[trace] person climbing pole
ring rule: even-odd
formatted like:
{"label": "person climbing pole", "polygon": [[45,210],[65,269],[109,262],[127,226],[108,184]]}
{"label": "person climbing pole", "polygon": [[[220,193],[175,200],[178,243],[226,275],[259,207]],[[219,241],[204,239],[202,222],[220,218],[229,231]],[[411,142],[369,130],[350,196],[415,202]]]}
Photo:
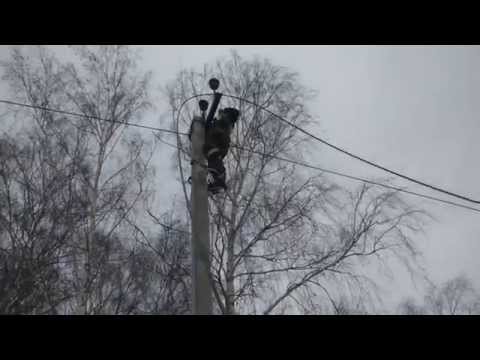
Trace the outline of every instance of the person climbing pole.
{"label": "person climbing pole", "polygon": [[208,189],[211,193],[216,194],[222,189],[227,190],[226,179],[226,171],[223,160],[228,152],[230,145],[230,135],[240,114],[238,110],[234,108],[226,108],[218,111],[218,119],[206,124],[205,131],[205,137],[204,154],[208,162],[208,170],[212,180],[208,182]]}

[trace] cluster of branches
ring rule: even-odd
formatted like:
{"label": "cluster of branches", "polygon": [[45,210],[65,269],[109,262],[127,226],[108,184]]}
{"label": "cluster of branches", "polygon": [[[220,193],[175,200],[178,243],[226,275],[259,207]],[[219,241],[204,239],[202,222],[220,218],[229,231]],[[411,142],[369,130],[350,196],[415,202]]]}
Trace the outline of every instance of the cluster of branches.
{"label": "cluster of branches", "polygon": [[[74,119],[42,110],[11,109],[3,121],[11,120],[10,129],[0,134],[0,313],[67,314],[184,314],[190,312],[189,191],[186,180],[190,165],[188,138],[178,138],[175,160],[183,188],[186,209],[184,217],[176,215],[172,208],[160,217],[149,208],[154,194],[151,184],[155,174],[152,159],[157,142],[125,128],[124,122],[138,120],[149,108],[149,74],[138,70],[138,55],[127,46],[72,47],[73,60],[60,62],[47,48],[37,47],[32,57],[20,48],[12,49],[11,58],[3,64],[4,80],[9,84],[12,96],[24,103],[83,113],[86,117]],[[364,270],[398,261],[414,273],[420,271],[415,233],[423,229],[426,213],[409,205],[397,192],[381,190],[366,184],[353,188],[342,187],[323,174],[308,172],[296,165],[279,161],[268,155],[276,155],[301,160],[303,154],[312,149],[310,141],[293,128],[249,104],[224,98],[221,107],[234,106],[242,112],[232,138],[233,147],[226,159],[228,192],[211,198],[209,203],[212,258],[211,278],[217,313],[228,314],[337,313],[363,313],[371,311],[377,300],[377,279]],[[183,70],[166,90],[172,112],[176,116],[181,103],[191,95],[203,92],[210,77],[219,77],[223,92],[242,97],[266,107],[303,128],[313,123],[306,105],[314,94],[301,85],[297,74],[259,58],[245,59],[233,52],[230,57],[205,65],[202,71]],[[191,101],[174,128],[185,133],[198,106]],[[113,119],[116,123],[95,121],[91,116]],[[30,125],[21,127],[19,120],[28,120]]]}
{"label": "cluster of branches", "polygon": [[[185,313],[190,309],[188,253],[188,234],[180,232],[173,233],[166,228],[149,232],[142,229],[141,219],[145,217],[145,208],[153,193],[150,186],[153,169],[150,164],[155,144],[129,129],[121,123],[138,119],[149,107],[149,73],[138,71],[138,54],[126,46],[72,47],[72,61],[61,61],[46,47],[13,48],[9,61],[3,63],[4,79],[10,88],[10,94],[18,101],[33,105],[77,112],[87,116],[82,118],[65,117],[48,111],[13,108],[2,119],[5,126],[10,122],[9,130],[0,134],[0,313],[19,314],[96,314]],[[162,219],[151,218],[154,223],[184,228],[185,224],[167,215]],[[88,116],[112,119],[120,123],[96,121]]]}
{"label": "cluster of branches", "polygon": [[459,275],[439,285],[430,284],[423,299],[423,302],[419,303],[410,297],[403,300],[398,307],[398,313],[405,315],[480,315],[480,295],[469,278],[464,275]]}
{"label": "cluster of branches", "polygon": [[[212,277],[217,312],[225,314],[346,313],[346,304],[354,304],[358,312],[367,311],[363,308],[376,303],[376,280],[364,273],[363,268],[378,264],[383,266],[396,259],[414,273],[420,271],[417,247],[413,235],[422,229],[426,215],[422,210],[411,207],[397,192],[379,190],[367,184],[352,189],[342,187],[320,173],[305,172],[300,167],[273,159],[270,154],[300,160],[302,155],[312,148],[312,144],[296,130],[252,105],[224,97],[221,102],[223,107],[231,106],[240,109],[241,115],[232,137],[233,146],[226,159],[228,191],[224,195],[212,197],[209,202],[211,219]],[[245,59],[233,51],[230,57],[204,66],[202,71],[183,70],[167,89],[172,110],[176,112],[183,100],[196,93],[201,93],[210,77],[215,76],[220,80],[222,92],[244,98],[261,105],[300,126],[307,127],[313,122],[305,105],[313,94],[301,85],[297,74],[259,58]],[[190,142],[178,136],[179,151],[176,156],[181,178],[187,172],[190,163],[188,157]],[[193,103],[175,127],[181,131],[188,128],[190,119],[197,110]],[[184,186],[185,202],[189,207],[189,190]]]}

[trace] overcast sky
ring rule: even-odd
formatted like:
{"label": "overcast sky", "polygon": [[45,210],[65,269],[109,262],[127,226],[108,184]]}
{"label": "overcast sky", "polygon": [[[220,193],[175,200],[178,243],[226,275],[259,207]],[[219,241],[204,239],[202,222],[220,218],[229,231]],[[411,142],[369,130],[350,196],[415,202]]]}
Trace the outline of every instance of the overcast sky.
{"label": "overcast sky", "polygon": [[[236,49],[244,58],[256,55],[270,58],[275,64],[285,66],[299,73],[303,84],[319,93],[308,105],[317,122],[308,129],[335,144],[361,156],[408,175],[475,199],[480,199],[478,156],[480,152],[479,132],[480,94],[480,47],[476,46],[188,46],[160,46],[142,46],[143,66],[154,71],[154,90],[172,80],[177,72],[184,67],[199,66],[220,56],[227,56],[230,49]],[[471,278],[480,290],[480,214],[426,200],[421,201],[406,195],[414,203],[422,206],[437,218],[417,240],[424,251],[426,267],[434,281],[441,282],[462,273]],[[316,153],[309,161],[323,167],[365,177],[386,177],[381,171],[358,162],[320,144],[315,144]],[[389,286],[386,301],[394,304],[403,296],[414,295],[415,291],[406,275],[399,274]],[[394,179],[395,184],[406,186],[411,190],[455,200],[399,179]],[[168,111],[160,100],[156,112],[148,121],[157,125],[160,114]],[[168,167],[168,149],[158,157],[158,163]],[[3,45],[0,49],[0,59],[4,59],[8,49]],[[0,88],[0,95],[5,96],[4,83]]]}

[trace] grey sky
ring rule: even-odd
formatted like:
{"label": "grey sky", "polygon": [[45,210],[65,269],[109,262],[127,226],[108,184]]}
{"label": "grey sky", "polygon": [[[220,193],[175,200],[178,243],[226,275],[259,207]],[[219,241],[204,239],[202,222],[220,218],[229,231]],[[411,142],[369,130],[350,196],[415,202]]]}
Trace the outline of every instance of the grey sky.
{"label": "grey sky", "polygon": [[[474,46],[192,46],[177,46],[142,46],[143,66],[154,71],[154,88],[164,85],[183,67],[199,66],[220,56],[227,56],[230,49],[236,49],[244,58],[256,55],[270,58],[275,64],[285,66],[299,73],[303,84],[319,93],[308,107],[317,120],[309,129],[333,143],[363,157],[422,180],[476,199],[480,199],[478,159],[480,144],[477,140],[480,130],[479,116],[480,108],[480,47]],[[427,270],[435,281],[444,281],[462,272],[471,278],[480,290],[480,262],[476,259],[480,253],[480,214],[428,201],[417,200],[406,195],[413,203],[421,205],[437,218],[418,239],[424,252]],[[384,173],[319,144],[315,144],[316,153],[309,161],[323,167],[365,177],[388,177]],[[406,295],[414,295],[414,290],[406,274],[399,274],[388,288],[387,302],[394,303]],[[158,125],[159,115],[168,111],[156,90],[157,110],[147,122]],[[434,196],[448,197],[396,178],[393,183]],[[168,162],[169,149],[164,147],[155,162],[159,165]],[[7,53],[5,46],[0,46],[0,59],[4,59]],[[163,189],[176,190],[172,181]],[[0,94],[5,96],[5,87],[2,83]],[[169,197],[163,194],[162,201],[168,201]]]}

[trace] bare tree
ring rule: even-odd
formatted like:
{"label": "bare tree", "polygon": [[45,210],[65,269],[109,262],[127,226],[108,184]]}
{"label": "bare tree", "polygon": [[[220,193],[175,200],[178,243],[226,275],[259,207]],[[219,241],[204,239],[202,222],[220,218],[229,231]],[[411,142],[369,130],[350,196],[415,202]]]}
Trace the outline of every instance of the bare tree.
{"label": "bare tree", "polygon": [[144,254],[140,257],[135,255],[137,271],[143,273],[146,278],[140,282],[145,286],[140,296],[142,303],[139,309],[140,313],[163,314],[187,314],[191,311],[190,272],[190,235],[185,221],[181,221],[171,212],[165,214],[160,218],[149,212],[155,223],[163,229],[154,236],[149,236],[140,231],[138,232],[139,244],[144,245],[138,249]]}
{"label": "bare tree", "polygon": [[[180,243],[174,243],[175,235],[150,236],[150,241],[162,246],[160,250],[139,244],[139,214],[145,215],[142,207],[152,192],[149,185],[152,174],[151,157],[155,147],[144,138],[121,123],[136,120],[149,106],[148,84],[149,74],[137,71],[138,56],[127,46],[74,47],[74,61],[63,64],[47,47],[37,47],[32,53],[20,48],[13,48],[10,60],[2,64],[12,95],[20,101],[28,104],[83,113],[83,118],[67,117],[43,110],[26,110],[10,109],[10,116],[31,121],[23,127],[1,137],[2,150],[0,199],[2,203],[0,222],[2,273],[0,284],[0,311],[7,313],[95,313],[182,312],[184,298],[173,301],[187,275],[176,273],[179,265],[185,250],[176,258],[171,259]],[[157,292],[166,291],[164,287],[171,288],[168,296],[160,296]],[[114,120],[110,122],[95,121],[92,116]],[[150,262],[163,271],[148,267]],[[173,261],[167,266],[161,261]]]}
{"label": "bare tree", "polygon": [[[297,166],[274,159],[269,154],[300,160],[311,144],[293,128],[254,106],[224,98],[221,105],[239,108],[241,115],[232,137],[233,145],[226,159],[228,191],[223,195],[212,197],[210,201],[212,256],[212,278],[217,309],[221,314],[250,313],[315,312],[315,305],[304,300],[315,296],[326,304],[336,303],[344,296],[355,296],[367,299],[374,293],[375,285],[371,278],[361,273],[359,263],[387,259],[390,254],[413,271],[417,263],[418,252],[411,236],[422,227],[422,212],[412,208],[395,192],[383,192],[366,184],[354,191],[343,189],[322,174],[310,174]],[[305,104],[313,94],[300,84],[296,74],[262,59],[245,60],[234,51],[230,57],[204,66],[201,72],[191,70],[182,72],[167,90],[174,115],[183,101],[191,95],[201,93],[209,78],[216,77],[221,81],[223,92],[245,98],[263,106],[296,124],[305,127],[312,123]],[[178,137],[179,150],[177,156],[187,207],[189,203],[187,186],[184,181],[189,168],[189,140]],[[183,113],[177,126],[179,130],[186,131],[197,106],[193,101]]]}
{"label": "bare tree", "polygon": [[[0,250],[0,313],[173,314],[187,313],[190,306],[187,231],[178,231],[186,226],[171,214],[160,219],[152,215],[155,224],[163,226],[161,231],[144,228],[147,202],[153,195],[149,182],[154,170],[150,163],[153,147],[138,134],[125,130],[124,122],[131,121],[148,107],[147,75],[136,72],[137,56],[127,47],[122,46],[76,47],[74,62],[66,64],[61,62],[47,48],[39,47],[30,53],[24,49],[13,49],[10,60],[2,64],[13,97],[29,104],[83,113],[84,118],[70,118],[47,111],[10,109],[10,118],[26,120],[24,127],[14,126],[0,137],[0,179]],[[99,122],[90,116],[112,119],[116,122]]]}
{"label": "bare tree", "polygon": [[[97,229],[102,228],[108,237],[123,224],[136,204],[144,194],[144,180],[146,176],[149,159],[142,156],[146,143],[139,135],[129,136],[123,133],[126,127],[120,123],[130,121],[141,114],[149,105],[147,89],[149,74],[136,74],[136,56],[127,46],[102,46],[93,48],[82,46],[74,49],[82,68],[71,62],[65,67],[64,86],[67,95],[74,109],[81,112],[86,116],[82,124],[89,135],[88,163],[91,167],[89,176],[84,178],[88,197],[88,224],[85,230],[85,277],[83,287],[85,298],[82,305],[85,313],[90,313],[95,306],[91,297],[95,291],[96,273],[90,260],[91,248],[95,245]],[[124,153],[125,161],[119,161],[119,142],[126,146]],[[116,122],[101,122],[87,116],[94,116],[109,119]]]}
{"label": "bare tree", "polygon": [[[0,268],[0,311],[5,313],[160,314],[183,314],[190,310],[190,291],[188,219],[181,219],[172,213],[161,216],[148,212],[156,227],[149,229],[142,216],[153,193],[149,186],[153,168],[150,162],[154,147],[143,136],[126,130],[123,123],[141,116],[148,107],[148,75],[137,70],[137,55],[126,46],[74,47],[74,62],[62,63],[46,48],[40,46],[32,57],[21,49],[14,49],[10,60],[3,64],[7,81],[15,98],[29,104],[79,112],[85,117],[75,119],[42,110],[10,110],[10,118],[30,120],[33,125],[0,135]],[[353,191],[340,187],[322,174],[313,174],[295,165],[275,160],[271,154],[300,160],[310,143],[295,130],[254,106],[224,98],[222,106],[238,107],[242,114],[232,138],[234,145],[227,159],[228,192],[211,198],[212,274],[217,311],[221,313],[362,313],[375,296],[376,283],[362,271],[363,265],[398,259],[410,269],[415,270],[418,253],[411,236],[422,227],[422,212],[412,208],[395,192],[383,192],[366,184]],[[168,91],[171,107],[176,110],[184,99],[199,91],[211,76],[219,77],[224,92],[254,101],[304,127],[312,123],[305,104],[313,94],[300,84],[297,75],[266,60],[245,60],[233,52],[232,57],[204,67],[203,72],[183,71]],[[185,175],[188,171],[188,140],[179,139],[178,165],[187,207],[189,202]],[[183,130],[188,128],[190,118],[185,116],[178,125]],[[112,119],[116,122],[100,122],[91,116]],[[191,114],[196,105],[190,103],[185,114]]]}
{"label": "bare tree", "polygon": [[479,295],[476,292],[470,279],[463,275],[460,275],[439,286],[432,286],[429,288],[425,297],[425,306],[430,314],[446,315],[469,314],[480,313],[478,306],[480,299]]}
{"label": "bare tree", "polygon": [[[38,132],[32,131],[23,139],[19,136],[13,139],[5,135],[0,137],[1,148],[0,155],[0,175],[1,179],[0,194],[0,239],[2,271],[0,275],[0,313],[33,313],[56,312],[57,305],[71,297],[69,284],[61,274],[61,265],[68,257],[67,251],[69,240],[81,225],[82,204],[75,189],[71,186],[74,173],[71,162],[66,159]],[[62,131],[62,124],[57,124],[57,131]]]}

